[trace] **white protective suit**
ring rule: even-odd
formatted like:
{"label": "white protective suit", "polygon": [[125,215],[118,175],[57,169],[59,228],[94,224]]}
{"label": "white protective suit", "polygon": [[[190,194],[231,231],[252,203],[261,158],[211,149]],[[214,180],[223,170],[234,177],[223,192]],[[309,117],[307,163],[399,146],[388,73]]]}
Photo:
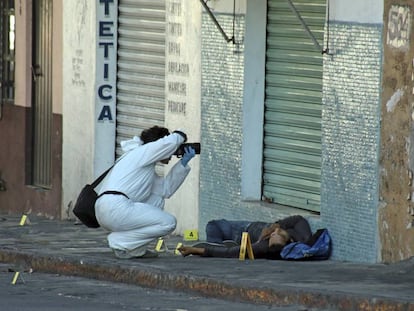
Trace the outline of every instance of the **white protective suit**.
{"label": "white protective suit", "polygon": [[98,194],[111,190],[119,191],[126,194],[128,198],[121,195],[105,194],[98,199],[95,205],[96,218],[101,226],[111,232],[108,236],[108,242],[110,247],[115,250],[129,251],[144,247],[155,239],[170,233],[176,228],[176,217],[164,211],[164,199],[173,195],[183,182],[190,170],[189,165],[184,166],[179,160],[165,177],[158,176],[155,171],[155,166],[158,161],[169,158],[184,141],[183,137],[176,132],[155,141],[144,144],[137,136],[132,140],[120,143],[125,153],[104,179]]}

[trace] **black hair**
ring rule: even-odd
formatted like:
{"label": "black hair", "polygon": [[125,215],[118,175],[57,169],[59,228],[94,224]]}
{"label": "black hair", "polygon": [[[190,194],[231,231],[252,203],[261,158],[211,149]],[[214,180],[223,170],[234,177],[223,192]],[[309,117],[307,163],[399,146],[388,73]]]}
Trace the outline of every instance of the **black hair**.
{"label": "black hair", "polygon": [[144,144],[155,141],[166,136],[170,134],[168,129],[164,127],[154,126],[150,128],[142,131],[140,137],[143,143]]}

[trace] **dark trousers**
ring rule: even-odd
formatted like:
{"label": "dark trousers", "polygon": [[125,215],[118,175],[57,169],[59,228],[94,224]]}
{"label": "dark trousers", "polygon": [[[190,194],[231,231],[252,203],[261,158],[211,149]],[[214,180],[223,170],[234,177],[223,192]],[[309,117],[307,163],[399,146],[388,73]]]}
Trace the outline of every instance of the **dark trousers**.
{"label": "dark trousers", "polygon": [[232,240],[240,244],[241,240],[242,233],[246,231],[251,222],[249,221],[231,221],[224,219],[218,220],[212,220],[207,223],[206,228],[207,242],[216,243],[221,243],[226,240]]}

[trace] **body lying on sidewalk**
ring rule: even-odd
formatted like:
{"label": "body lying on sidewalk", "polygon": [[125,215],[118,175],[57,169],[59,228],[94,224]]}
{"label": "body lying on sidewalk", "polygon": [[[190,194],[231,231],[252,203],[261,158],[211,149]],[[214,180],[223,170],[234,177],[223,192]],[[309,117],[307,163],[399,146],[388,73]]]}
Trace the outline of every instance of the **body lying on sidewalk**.
{"label": "body lying on sidewalk", "polygon": [[[312,245],[317,237],[312,234],[309,224],[306,219],[298,215],[294,215],[270,224],[266,224],[262,229],[258,236],[256,229],[249,232],[249,225],[245,230],[251,234],[252,244],[252,248],[255,258],[270,259],[282,259],[280,254],[283,248],[289,243],[300,242]],[[225,247],[230,243],[220,243],[217,230],[212,234],[218,239],[214,240],[208,233],[212,230],[207,230],[207,243],[199,243],[193,246],[182,246],[178,249],[183,256],[196,255],[208,257],[238,258],[240,253],[240,245]],[[257,227],[260,222],[252,222],[250,228]],[[235,237],[235,245],[240,241],[239,237]],[[236,228],[235,224],[233,222],[233,228]],[[224,222],[221,222],[222,228]],[[239,229],[235,229],[237,232]],[[224,239],[222,242],[226,242]]]}

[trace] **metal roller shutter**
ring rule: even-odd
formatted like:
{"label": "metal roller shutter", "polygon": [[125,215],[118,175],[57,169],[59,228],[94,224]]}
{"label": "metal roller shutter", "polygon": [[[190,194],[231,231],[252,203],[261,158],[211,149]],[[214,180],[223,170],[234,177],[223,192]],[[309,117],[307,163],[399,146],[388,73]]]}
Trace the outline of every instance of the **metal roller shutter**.
{"label": "metal roller shutter", "polygon": [[[316,211],[320,210],[321,143],[322,76],[322,54],[315,47],[313,42],[286,0],[268,0],[268,9],[266,65],[266,89],[265,110],[263,194],[266,199],[276,203]],[[301,17],[321,45],[323,44],[326,5],[325,0],[297,1],[293,2]]]}
{"label": "metal roller shutter", "polygon": [[165,96],[165,19],[165,0],[119,0],[118,33],[117,90],[117,117],[116,136],[117,156],[120,156],[119,142],[139,134],[144,129],[154,125],[164,126]]}

